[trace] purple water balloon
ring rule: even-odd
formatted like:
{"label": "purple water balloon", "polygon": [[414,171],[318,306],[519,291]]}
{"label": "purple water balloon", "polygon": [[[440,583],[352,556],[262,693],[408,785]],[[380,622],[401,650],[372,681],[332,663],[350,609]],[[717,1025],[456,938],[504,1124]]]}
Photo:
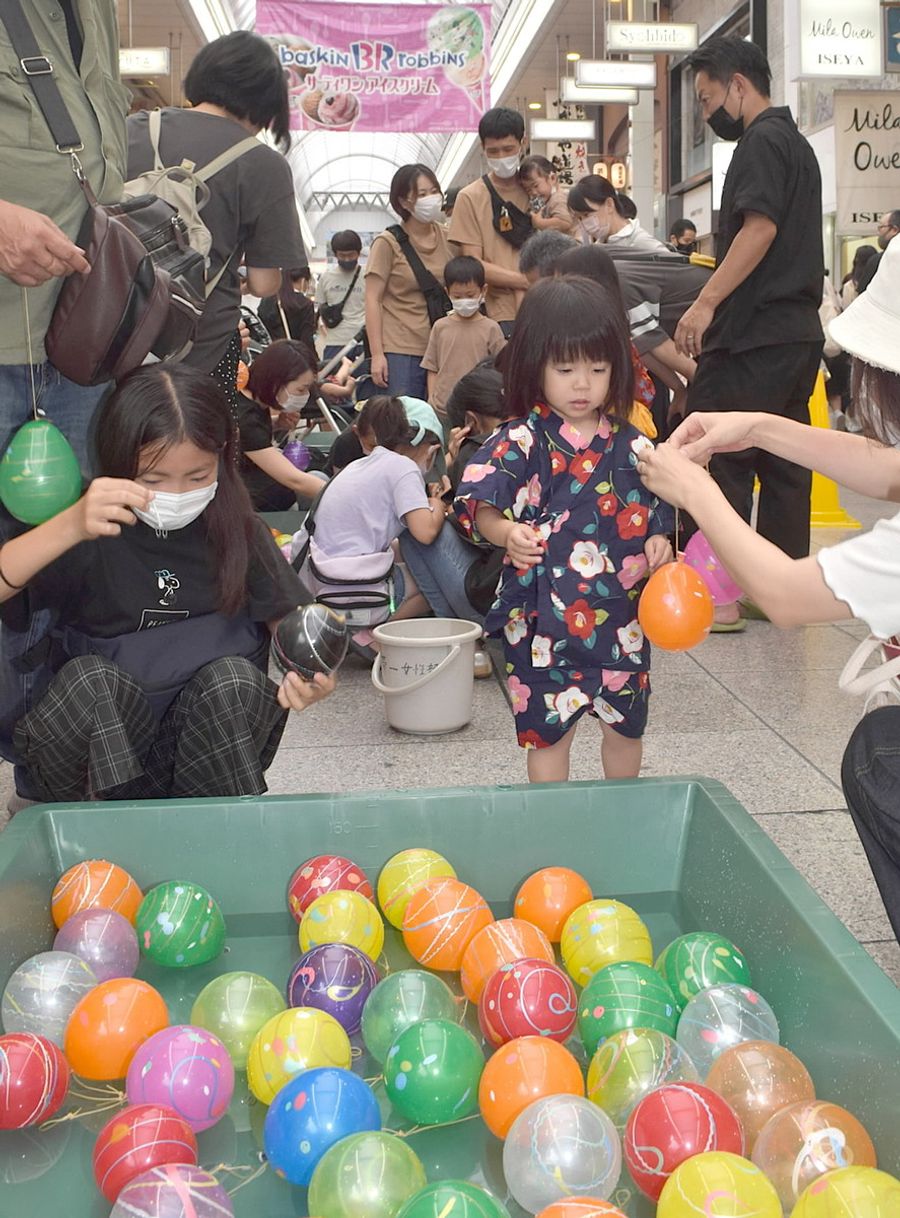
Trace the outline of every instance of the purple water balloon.
{"label": "purple water balloon", "polygon": [[54,950],[65,951],[75,955],[89,964],[99,982],[133,976],[139,963],[139,947],[135,929],[123,915],[109,909],[91,908],[72,915],[58,932],[54,941]]}
{"label": "purple water balloon", "polygon": [[308,469],[311,461],[311,454],[309,448],[300,440],[287,441],[283,449],[284,456],[300,471],[304,471]]}
{"label": "purple water balloon", "polygon": [[136,1214],[146,1218],[234,1218],[234,1209],[229,1195],[212,1174],[200,1168],[182,1164],[171,1164],[157,1167],[143,1173],[132,1180],[122,1189],[109,1218],[133,1218]]}
{"label": "purple water balloon", "polygon": [[332,1015],[350,1035],[360,1028],[363,1008],[371,992],[380,980],[380,974],[368,955],[351,945],[340,943],[330,943],[317,946],[304,954],[292,970],[287,987],[287,1001],[291,1007],[314,1007]]}
{"label": "purple water balloon", "polygon": [[225,1114],[234,1091],[234,1069],[226,1047],[219,1038],[202,1028],[186,1025],[176,1025],[157,1032],[139,1047],[129,1066],[126,1078],[126,1095],[130,1104],[156,1103],[174,1109],[197,1133],[209,1128]]}

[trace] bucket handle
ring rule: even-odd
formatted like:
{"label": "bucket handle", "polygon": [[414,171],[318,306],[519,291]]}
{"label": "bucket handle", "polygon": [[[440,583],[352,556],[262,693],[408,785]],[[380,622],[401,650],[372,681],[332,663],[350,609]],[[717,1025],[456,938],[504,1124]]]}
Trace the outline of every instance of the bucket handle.
{"label": "bucket handle", "polygon": [[382,652],[378,651],[371,673],[372,683],[377,690],[386,696],[410,693],[422,688],[446,669],[459,656],[461,649],[458,644],[454,644],[449,652],[438,664],[435,668],[409,683],[399,687],[389,687],[383,683],[380,673],[382,661]]}

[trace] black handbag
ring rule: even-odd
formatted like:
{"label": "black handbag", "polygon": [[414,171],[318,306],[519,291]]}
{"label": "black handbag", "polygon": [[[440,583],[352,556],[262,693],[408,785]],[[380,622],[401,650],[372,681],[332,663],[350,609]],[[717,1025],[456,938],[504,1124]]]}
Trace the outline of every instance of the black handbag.
{"label": "black handbag", "polygon": [[324,304],[320,306],[319,315],[327,329],[335,329],[343,319],[343,310],[357,282],[361,268],[357,265],[356,271],[346,292],[341,300],[334,304]]}
{"label": "black handbag", "polygon": [[55,81],[52,62],[42,53],[19,0],[0,0],[0,16],[57,147],[58,154],[70,156],[77,187],[84,195],[88,207],[77,240],[92,268],[88,274],[70,274],[63,283],[46,338],[47,359],[65,376],[81,385],[92,385],[119,378],[144,362],[151,353],[160,360],[179,355],[191,345],[205,304],[203,256],[192,248],[177,209],[155,195],[145,195],[108,206],[99,204],[76,156],[84,147]]}
{"label": "black handbag", "polygon": [[535,232],[530,213],[524,212],[511,202],[502,198],[493,186],[487,174],[481,178],[489,192],[492,208],[494,229],[505,241],[515,249],[520,249]]}
{"label": "black handbag", "polygon": [[448,294],[440,283],[424,264],[412,244],[409,236],[400,225],[392,225],[387,230],[396,240],[414,275],[417,283],[425,299],[429,322],[431,326],[446,316],[452,307]]}

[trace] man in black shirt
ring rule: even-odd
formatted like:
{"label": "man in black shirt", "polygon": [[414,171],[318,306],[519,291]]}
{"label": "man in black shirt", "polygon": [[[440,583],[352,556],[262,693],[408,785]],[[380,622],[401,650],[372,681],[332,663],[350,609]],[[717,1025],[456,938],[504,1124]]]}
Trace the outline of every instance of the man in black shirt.
{"label": "man in black shirt", "polygon": [[[688,393],[688,411],[762,410],[809,423],[808,403],[820,361],[823,337],[818,315],[824,276],[820,174],[815,154],[799,132],[788,108],[772,106],[769,94],[771,72],[763,52],[752,43],[734,36],[712,38],[689,58],[704,118],[719,137],[739,141],[725,180],[717,236],[717,269],[678,325],[675,341],[680,351],[699,359],[697,375]],[[730,503],[749,522],[755,474],[761,482],[757,530],[794,559],[809,554],[810,472],[758,450],[714,457],[709,468]],[[716,611],[720,627],[743,628],[736,604]]]}

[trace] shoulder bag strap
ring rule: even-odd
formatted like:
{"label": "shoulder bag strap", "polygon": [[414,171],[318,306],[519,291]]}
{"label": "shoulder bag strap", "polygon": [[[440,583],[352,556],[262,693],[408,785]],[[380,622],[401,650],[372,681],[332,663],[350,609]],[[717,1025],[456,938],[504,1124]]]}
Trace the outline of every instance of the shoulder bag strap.
{"label": "shoulder bag strap", "polygon": [[148,132],[154,157],[154,171],[161,171],[165,168],[162,163],[160,152],[161,116],[161,112],[158,108],[148,112]]}
{"label": "shoulder bag strap", "polygon": [[195,170],[195,174],[201,181],[206,182],[225,168],[249,152],[261,146],[261,141],[251,136],[238,142],[215,158],[201,169]]}
{"label": "shoulder bag strap", "polygon": [[400,225],[392,225],[386,230],[394,236],[415,277],[420,290],[425,293],[441,286],[436,278],[423,263],[407,234]]}
{"label": "shoulder bag strap", "polygon": [[313,502],[303,523],[307,535],[301,549],[293,559],[291,565],[298,574],[301,570],[308,554],[315,529],[315,516],[326,489],[337,478],[336,474],[330,481],[325,483]]}
{"label": "shoulder bag strap", "polygon": [[281,296],[276,297],[277,307],[283,326],[285,333],[285,338],[292,339],[293,337],[280,297]]}
{"label": "shoulder bag strap", "polygon": [[63,100],[55,80],[53,63],[42,53],[19,0],[0,0],[0,19],[6,27],[21,67],[33,92],[60,154],[74,154],[83,150],[84,146]]}
{"label": "shoulder bag strap", "polygon": [[349,286],[340,303],[340,307],[343,309],[347,302],[354,288],[359,276],[361,269],[358,264],[356,270]]}

